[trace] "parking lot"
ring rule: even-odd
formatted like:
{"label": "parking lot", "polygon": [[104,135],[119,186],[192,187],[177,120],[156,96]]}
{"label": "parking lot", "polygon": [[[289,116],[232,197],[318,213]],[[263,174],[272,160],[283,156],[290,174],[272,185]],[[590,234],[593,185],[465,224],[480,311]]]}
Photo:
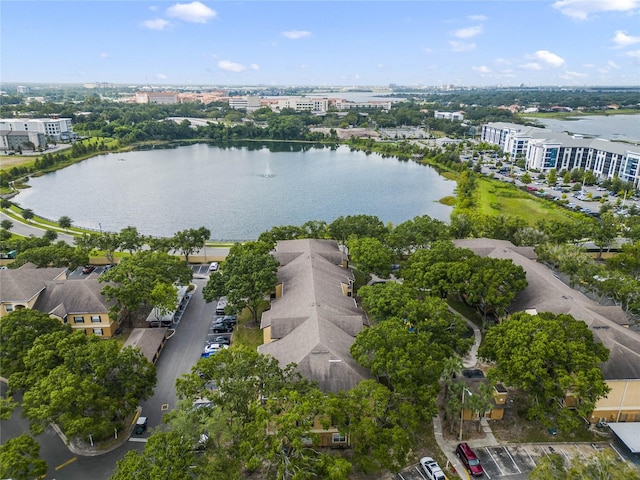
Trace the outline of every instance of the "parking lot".
{"label": "parking lot", "polygon": [[[484,478],[490,479],[501,478],[507,478],[511,480],[525,480],[529,478],[529,473],[535,468],[539,459],[552,453],[556,453],[565,458],[566,464],[575,456],[585,459],[597,451],[613,448],[609,445],[605,444],[571,443],[559,443],[555,444],[524,444],[504,446],[476,447],[474,451],[480,460],[485,472]],[[396,477],[399,480],[423,480],[428,479],[418,463],[409,467],[398,473]],[[615,455],[619,455],[618,451],[614,451]]]}

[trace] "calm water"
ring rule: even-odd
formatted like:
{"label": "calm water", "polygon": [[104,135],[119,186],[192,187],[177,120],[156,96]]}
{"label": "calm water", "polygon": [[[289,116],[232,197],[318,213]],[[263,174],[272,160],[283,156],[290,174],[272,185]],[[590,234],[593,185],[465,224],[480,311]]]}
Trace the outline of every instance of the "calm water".
{"label": "calm water", "polygon": [[343,145],[334,150],[327,148],[311,148],[306,151],[291,151],[302,146],[291,144],[277,144],[270,147],[259,146],[222,148],[205,144],[199,144],[170,149],[101,155],[29,181],[32,188],[23,190],[14,200],[24,208],[31,208],[37,214],[54,220],[65,214],[73,220],[74,225],[117,232],[131,224],[142,234],[171,237],[176,231],[203,226],[211,230],[213,239],[228,240],[254,239],[261,233],[277,225],[300,225],[309,220],[323,220],[330,222],[342,215],[364,214],[377,215],[383,222],[397,224],[423,214],[448,222],[451,208],[437,202],[441,197],[454,194],[455,182],[440,177],[434,169],[411,162],[351,151]]}
{"label": "calm water", "polygon": [[640,115],[624,115],[592,116],[580,117],[573,120],[543,119],[537,118],[535,119],[553,132],[565,132],[573,134],[581,134],[591,136],[595,136],[606,139],[633,142],[635,143],[640,142]]}

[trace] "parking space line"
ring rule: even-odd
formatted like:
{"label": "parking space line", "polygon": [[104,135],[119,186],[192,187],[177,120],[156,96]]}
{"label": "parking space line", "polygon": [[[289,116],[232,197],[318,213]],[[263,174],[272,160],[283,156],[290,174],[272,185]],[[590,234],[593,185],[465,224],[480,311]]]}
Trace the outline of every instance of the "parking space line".
{"label": "parking space line", "polygon": [[537,466],[537,464],[532,457],[528,451],[526,447],[526,446],[521,447],[524,449],[534,466]]}
{"label": "parking space line", "polygon": [[419,466],[414,466],[414,467],[420,476],[421,478],[426,479],[426,478],[423,473],[421,469],[419,468],[417,467]]}
{"label": "parking space line", "polygon": [[519,467],[511,455],[507,448],[503,446],[503,448],[509,457],[512,461],[514,465],[517,469],[519,473],[522,473],[521,469]]}
{"label": "parking space line", "polygon": [[485,449],[489,455],[496,465],[502,476],[504,476],[505,475],[503,470],[502,470],[500,466],[493,456],[490,451],[486,446]]}

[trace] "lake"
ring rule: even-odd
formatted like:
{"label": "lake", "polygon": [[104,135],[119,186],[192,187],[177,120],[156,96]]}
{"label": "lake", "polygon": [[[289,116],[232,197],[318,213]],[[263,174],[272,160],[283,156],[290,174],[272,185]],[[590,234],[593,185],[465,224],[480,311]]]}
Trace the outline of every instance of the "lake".
{"label": "lake", "polygon": [[21,191],[13,200],[24,208],[30,208],[38,215],[55,220],[64,215],[70,217],[75,226],[117,232],[128,226],[135,226],[141,234],[168,237],[181,230],[203,226],[209,229],[214,240],[251,240],[275,225],[300,225],[309,220],[333,221],[340,216],[360,214],[376,215],[385,223],[396,225],[422,214],[448,222],[452,208],[437,202],[443,197],[454,194],[455,182],[444,179],[433,168],[409,161],[352,151],[346,146],[331,148],[289,143],[263,144],[245,143],[229,147],[200,144],[171,148],[100,155],[52,173],[29,179],[30,188]]}

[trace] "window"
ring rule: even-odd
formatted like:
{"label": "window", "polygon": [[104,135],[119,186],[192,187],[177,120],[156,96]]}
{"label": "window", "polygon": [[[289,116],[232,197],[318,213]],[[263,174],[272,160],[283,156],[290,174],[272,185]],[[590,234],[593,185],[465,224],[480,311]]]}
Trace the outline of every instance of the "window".
{"label": "window", "polygon": [[13,305],[11,304],[6,304],[5,307],[6,312],[10,312],[14,311]]}
{"label": "window", "polygon": [[103,334],[103,329],[101,328],[94,328],[93,330],[93,334],[102,336]]}
{"label": "window", "polygon": [[80,316],[75,316],[73,317],[74,323],[78,324],[81,323],[85,323],[84,317]]}
{"label": "window", "polygon": [[101,323],[101,317],[99,316],[91,316],[91,322],[94,323]]}
{"label": "window", "polygon": [[345,435],[341,433],[333,433],[332,439],[332,443],[345,443],[346,441],[346,435]]}

